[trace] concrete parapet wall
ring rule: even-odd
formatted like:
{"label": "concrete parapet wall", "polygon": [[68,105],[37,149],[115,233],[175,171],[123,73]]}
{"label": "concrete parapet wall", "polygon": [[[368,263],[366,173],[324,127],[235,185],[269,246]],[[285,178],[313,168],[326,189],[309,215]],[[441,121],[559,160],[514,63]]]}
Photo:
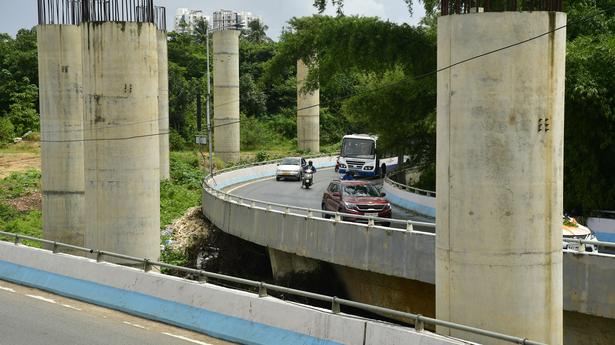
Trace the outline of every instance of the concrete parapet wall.
{"label": "concrete parapet wall", "polygon": [[383,184],[383,189],[386,193],[386,197],[391,203],[403,208],[425,215],[435,218],[436,216],[436,198],[431,196],[421,195],[397,188],[385,180]]}
{"label": "concrete parapet wall", "polygon": [[269,297],[259,297],[255,294],[187,280],[107,263],[97,263],[93,260],[62,254],[54,254],[48,251],[0,242],[0,279],[49,291],[62,295],[200,332],[219,338],[239,343],[260,344],[318,344],[322,345],[345,344],[355,345],[372,344],[398,345],[405,344],[464,344],[458,341],[426,332],[416,332],[412,329],[341,314],[335,314],[316,308],[303,306]]}

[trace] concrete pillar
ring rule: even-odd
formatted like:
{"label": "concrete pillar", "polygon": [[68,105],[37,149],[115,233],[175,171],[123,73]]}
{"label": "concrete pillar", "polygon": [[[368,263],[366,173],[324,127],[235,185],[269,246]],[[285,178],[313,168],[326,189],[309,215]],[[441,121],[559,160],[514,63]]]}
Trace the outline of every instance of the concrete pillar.
{"label": "concrete pillar", "polygon": [[320,153],[319,140],[319,89],[307,93],[302,90],[305,84],[309,71],[308,66],[301,60],[297,60],[297,67],[297,141],[299,150],[309,151],[313,153]]}
{"label": "concrete pillar", "polygon": [[37,32],[40,104],[41,125],[42,194],[43,220],[43,236],[46,239],[80,246],[84,244],[83,210],[84,204],[83,113],[81,29],[77,25],[38,25]]}
{"label": "concrete pillar", "polygon": [[168,64],[167,41],[167,33],[163,30],[157,30],[158,71],[158,86],[159,90],[158,97],[158,113],[159,118],[158,125],[160,134],[159,138],[160,152],[160,180],[167,180],[170,178],[169,157],[169,112],[168,89]]}
{"label": "concrete pillar", "polygon": [[[562,206],[565,51],[566,33],[562,29],[541,38],[438,72],[437,124],[436,314],[438,318],[552,344],[562,344]],[[443,16],[438,19],[438,68],[554,30],[566,24],[566,14],[554,12],[501,12]],[[499,344],[503,342],[439,327],[439,332],[486,344]]]}
{"label": "concrete pillar", "polygon": [[214,105],[213,109],[214,115],[213,123],[214,127],[214,153],[220,157],[224,162],[237,162],[240,158],[240,121],[239,99],[240,95],[239,90],[239,30],[222,30],[213,33],[213,69]]}
{"label": "concrete pillar", "polygon": [[156,28],[150,23],[118,22],[90,22],[82,24],[84,85],[85,166],[86,246],[143,258],[157,259],[159,255],[160,235],[159,157],[158,98],[158,62]]}
{"label": "concrete pillar", "polygon": [[318,260],[312,259],[294,254],[281,251],[272,248],[268,248],[268,250],[271,266],[274,279],[279,282],[290,279],[290,276],[294,274],[303,274],[318,271],[320,268],[320,264]]}

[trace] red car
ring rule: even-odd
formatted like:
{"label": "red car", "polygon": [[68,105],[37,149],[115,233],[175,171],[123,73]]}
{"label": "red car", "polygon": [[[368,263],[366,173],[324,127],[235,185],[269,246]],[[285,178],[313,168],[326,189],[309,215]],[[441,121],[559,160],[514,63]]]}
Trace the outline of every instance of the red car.
{"label": "red car", "polygon": [[[391,218],[392,214],[390,203],[384,198],[385,194],[378,191],[371,183],[364,181],[351,180],[347,181],[333,180],[323,194],[322,205],[322,210],[358,215],[375,216],[385,218]],[[367,219],[359,219],[351,217],[343,217],[343,220],[348,221],[367,222]],[[391,222],[379,222],[384,225],[389,226]],[[325,218],[330,218],[330,215],[325,215]]]}

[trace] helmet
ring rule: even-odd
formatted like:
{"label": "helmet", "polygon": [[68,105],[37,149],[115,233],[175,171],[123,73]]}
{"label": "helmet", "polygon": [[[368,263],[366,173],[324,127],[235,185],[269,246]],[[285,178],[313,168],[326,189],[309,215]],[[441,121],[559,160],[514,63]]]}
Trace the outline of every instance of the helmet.
{"label": "helmet", "polygon": [[313,163],[310,159],[308,162],[308,166],[309,164],[311,166]]}

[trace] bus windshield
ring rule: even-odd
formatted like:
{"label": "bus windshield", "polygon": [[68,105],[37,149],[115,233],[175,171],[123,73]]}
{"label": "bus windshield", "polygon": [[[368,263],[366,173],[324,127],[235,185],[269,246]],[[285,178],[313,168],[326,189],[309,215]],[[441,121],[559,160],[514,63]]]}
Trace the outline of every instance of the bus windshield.
{"label": "bus windshield", "polygon": [[358,158],[369,159],[373,159],[375,155],[375,141],[366,139],[344,138],[342,146],[341,155],[343,157]]}

